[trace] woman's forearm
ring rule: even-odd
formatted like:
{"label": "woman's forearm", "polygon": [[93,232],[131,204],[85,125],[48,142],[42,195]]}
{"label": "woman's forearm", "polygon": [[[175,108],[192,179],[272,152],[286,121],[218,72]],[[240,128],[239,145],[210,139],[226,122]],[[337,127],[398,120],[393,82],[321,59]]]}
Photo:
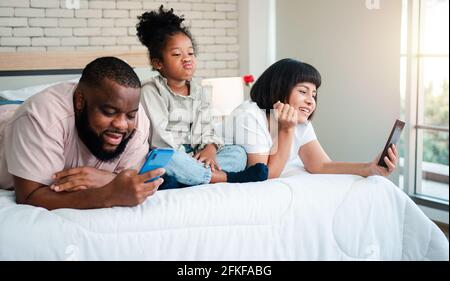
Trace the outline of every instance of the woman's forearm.
{"label": "woman's forearm", "polygon": [[270,179],[274,178],[278,178],[281,174],[289,158],[290,153],[294,135],[294,130],[283,130],[278,132],[278,139],[274,143],[268,160],[269,176]]}
{"label": "woman's forearm", "polygon": [[363,177],[368,177],[370,174],[370,163],[355,163],[339,162],[335,162],[329,161],[331,162],[326,162],[317,167],[307,168],[308,172],[315,174],[350,174],[359,175]]}

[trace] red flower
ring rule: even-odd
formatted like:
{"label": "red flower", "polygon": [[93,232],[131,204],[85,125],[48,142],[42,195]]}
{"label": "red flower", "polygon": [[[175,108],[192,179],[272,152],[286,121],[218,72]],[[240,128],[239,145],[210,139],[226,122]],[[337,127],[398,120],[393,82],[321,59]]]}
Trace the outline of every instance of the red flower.
{"label": "red flower", "polygon": [[254,82],[254,78],[253,75],[245,75],[243,78],[244,81],[247,86],[251,85],[250,84]]}

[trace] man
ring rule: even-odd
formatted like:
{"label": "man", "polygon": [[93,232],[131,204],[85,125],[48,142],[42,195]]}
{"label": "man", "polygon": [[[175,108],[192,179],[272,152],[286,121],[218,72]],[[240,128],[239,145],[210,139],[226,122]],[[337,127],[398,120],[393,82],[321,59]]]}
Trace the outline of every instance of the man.
{"label": "man", "polygon": [[117,206],[136,206],[154,194],[163,180],[146,183],[147,181],[164,173],[162,168],[139,176],[136,171],[143,163],[148,152],[149,122],[144,112],[139,107],[141,85],[138,77],[130,66],[117,58],[105,57],[94,60],[86,67],[78,84],[66,83],[51,87],[32,97],[19,107],[8,123],[3,133],[0,156],[0,188],[8,188],[14,185],[17,203],[38,206],[51,210],[61,208],[90,209]]}

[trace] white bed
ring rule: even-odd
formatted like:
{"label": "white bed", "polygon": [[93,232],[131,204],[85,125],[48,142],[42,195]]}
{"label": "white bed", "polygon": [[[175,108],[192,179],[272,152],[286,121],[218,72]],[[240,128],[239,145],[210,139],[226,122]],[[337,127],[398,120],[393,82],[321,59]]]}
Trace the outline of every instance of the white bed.
{"label": "white bed", "polygon": [[[0,260],[227,260],[389,260],[449,260],[449,244],[445,236],[433,222],[428,219],[409,197],[387,179],[379,177],[364,178],[344,175],[309,175],[298,165],[281,179],[260,183],[238,184],[222,184],[159,192],[140,206],[133,208],[116,208],[84,211],[64,209],[51,212],[41,208],[16,204],[13,191],[0,190]],[[0,93],[5,99],[24,99],[40,90],[40,86]],[[7,119],[8,113],[0,117]]]}
{"label": "white bed", "polygon": [[437,226],[425,216],[412,200],[387,179],[379,177],[363,178],[357,176],[313,175],[307,174],[299,168],[291,173],[298,175],[261,183],[241,184],[222,184],[159,192],[140,206],[133,208],[118,208],[82,211],[65,209],[50,212],[45,209],[15,204],[13,191],[0,191],[0,260],[180,260],[184,261],[225,260],[265,261],[306,260],[449,260],[449,245],[447,239]]}

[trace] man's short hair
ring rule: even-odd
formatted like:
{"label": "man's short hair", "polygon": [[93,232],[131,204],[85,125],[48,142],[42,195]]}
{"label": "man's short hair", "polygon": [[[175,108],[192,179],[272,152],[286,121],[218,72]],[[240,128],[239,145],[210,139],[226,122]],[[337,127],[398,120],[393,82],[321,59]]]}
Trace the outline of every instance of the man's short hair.
{"label": "man's short hair", "polygon": [[131,67],[125,62],[115,57],[102,57],[93,61],[87,65],[84,69],[80,80],[80,84],[86,85],[95,88],[100,86],[102,81],[106,78],[113,81],[122,86],[129,88],[141,88],[141,83],[137,75]]}

